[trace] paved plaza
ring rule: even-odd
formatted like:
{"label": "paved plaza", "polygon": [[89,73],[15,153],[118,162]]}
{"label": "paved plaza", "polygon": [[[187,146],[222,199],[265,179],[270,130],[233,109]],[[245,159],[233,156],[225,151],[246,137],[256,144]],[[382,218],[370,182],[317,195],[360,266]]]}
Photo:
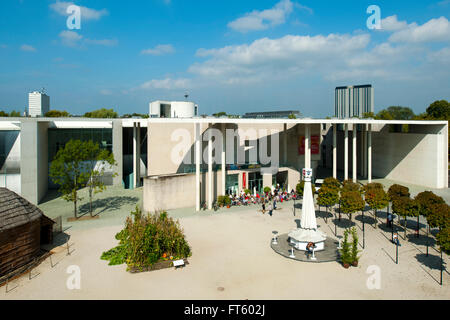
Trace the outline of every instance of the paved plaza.
{"label": "paved plaza", "polygon": [[[97,207],[100,219],[66,223],[66,218],[71,216],[71,206],[60,199],[50,200],[41,206],[50,217],[64,214],[63,225],[65,232],[55,239],[56,244],[62,246],[54,248],[54,255],[32,271],[32,280],[27,275],[10,283],[7,293],[5,287],[0,287],[0,299],[293,299],[297,300],[314,299],[450,299],[450,281],[448,270],[444,270],[444,285],[440,287],[440,259],[434,239],[429,239],[431,246],[427,257],[425,230],[423,223],[419,239],[414,236],[415,221],[411,219],[407,227],[407,240],[400,231],[402,245],[399,251],[399,264],[395,264],[395,248],[390,241],[390,230],[384,227],[383,211],[378,214],[379,226],[377,230],[373,226],[373,216],[366,212],[365,248],[362,252],[359,266],[344,269],[339,262],[308,263],[283,257],[272,249],[270,244],[275,230],[281,235],[296,228],[300,214],[301,203],[297,202],[295,214],[292,201],[280,204],[272,217],[267,214],[262,214],[257,206],[225,208],[216,212],[202,211],[198,213],[192,208],[168,212],[180,221],[193,252],[187,267],[177,270],[169,269],[137,274],[128,273],[125,266],[109,266],[107,261],[100,260],[100,254],[116,245],[115,234],[122,229],[125,218],[140,199],[140,190],[122,190],[110,188],[105,193],[98,195],[99,203],[106,203],[104,199],[121,196],[124,204],[112,203],[106,209]],[[356,215],[351,223],[343,216],[339,222],[330,213],[326,222],[324,208],[316,211],[319,228],[328,235],[329,239],[339,239],[346,227],[355,226],[362,243],[361,215]],[[66,284],[68,277],[67,268],[75,265],[81,268],[81,290],[68,290]],[[368,284],[375,269],[380,271],[380,289],[369,289]],[[71,254],[67,255],[67,239],[70,245]],[[446,266],[450,260],[444,255]],[[335,236],[335,221],[337,232]]]}

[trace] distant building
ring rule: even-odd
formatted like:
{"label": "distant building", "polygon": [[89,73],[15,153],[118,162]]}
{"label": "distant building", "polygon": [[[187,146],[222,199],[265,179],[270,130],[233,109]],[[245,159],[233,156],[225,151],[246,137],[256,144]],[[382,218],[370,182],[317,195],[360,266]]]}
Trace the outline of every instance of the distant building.
{"label": "distant building", "polygon": [[35,91],[30,93],[29,94],[29,108],[28,115],[32,117],[41,117],[45,115],[50,109],[50,97],[44,93],[42,92]]}
{"label": "distant building", "polygon": [[198,105],[192,102],[184,101],[174,101],[170,102],[166,101],[155,101],[150,103],[149,108],[150,114],[150,118],[190,118],[198,116]]}
{"label": "distant building", "polygon": [[284,119],[289,118],[290,115],[294,115],[296,118],[300,118],[301,114],[299,111],[287,110],[289,111],[277,111],[259,112],[255,112],[247,113],[243,115],[243,118],[248,118],[265,119],[284,118]]}
{"label": "distant building", "polygon": [[335,117],[342,119],[357,117],[359,118],[363,116],[364,113],[374,112],[374,90],[372,85],[360,85],[356,86],[337,87],[335,91]]}

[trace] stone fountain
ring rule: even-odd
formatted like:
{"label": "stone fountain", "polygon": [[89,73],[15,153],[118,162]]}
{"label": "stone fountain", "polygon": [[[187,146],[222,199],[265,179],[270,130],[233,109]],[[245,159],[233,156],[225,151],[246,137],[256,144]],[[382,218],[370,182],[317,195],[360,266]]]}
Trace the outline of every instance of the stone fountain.
{"label": "stone fountain", "polygon": [[304,186],[302,210],[301,215],[300,228],[292,231],[288,234],[291,245],[293,245],[296,250],[307,251],[307,246],[309,242],[315,244],[314,252],[325,250],[325,245],[326,235],[317,228],[317,224],[315,212],[314,198],[313,198],[311,182],[312,174],[312,169],[303,169],[303,178],[305,182]]}

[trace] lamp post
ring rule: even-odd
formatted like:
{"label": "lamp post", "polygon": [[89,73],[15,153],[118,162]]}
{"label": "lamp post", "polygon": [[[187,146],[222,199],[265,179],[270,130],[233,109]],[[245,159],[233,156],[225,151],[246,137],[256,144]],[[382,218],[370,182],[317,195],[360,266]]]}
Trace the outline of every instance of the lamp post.
{"label": "lamp post", "polygon": [[365,249],[365,229],[364,214],[364,210],[362,210],[362,214],[363,230],[363,249]]}

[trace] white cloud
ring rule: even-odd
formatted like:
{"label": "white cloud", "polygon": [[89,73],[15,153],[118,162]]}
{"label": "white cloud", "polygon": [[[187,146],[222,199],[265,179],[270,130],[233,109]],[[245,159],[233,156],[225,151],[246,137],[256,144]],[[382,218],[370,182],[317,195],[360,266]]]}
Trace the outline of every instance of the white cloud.
{"label": "white cloud", "polygon": [[191,87],[191,80],[189,79],[181,78],[175,79],[169,78],[165,78],[167,79],[154,79],[146,82],[142,84],[139,88],[142,89],[165,89],[169,90],[174,89],[186,89],[190,87]]}
{"label": "white cloud", "polygon": [[428,58],[430,62],[435,63],[449,64],[450,66],[450,47],[446,47],[436,52],[433,52],[428,55]]}
{"label": "white cloud", "polygon": [[169,44],[165,45],[158,45],[154,48],[142,50],[141,53],[141,54],[148,55],[153,55],[158,56],[166,54],[170,54],[175,52],[175,50],[173,46]]}
{"label": "white cloud", "polygon": [[78,46],[83,37],[76,32],[67,30],[65,30],[61,32],[60,31],[59,36],[63,44],[67,46],[72,47]]}
{"label": "white cloud", "polygon": [[[105,9],[97,10],[81,6],[80,5],[81,11],[81,19],[84,20],[98,20],[102,17],[109,14],[108,10]],[[68,6],[73,5],[75,4],[72,2],[58,1],[50,5],[50,8],[54,11],[60,15],[64,16],[68,16],[67,12],[66,11]]]}
{"label": "white cloud", "polygon": [[103,46],[114,46],[118,44],[118,41],[115,39],[93,39],[83,38],[83,36],[74,31],[65,30],[61,32],[60,31],[59,37],[60,37],[63,44],[63,45],[71,47],[77,47],[86,44],[98,45]]}
{"label": "white cloud", "polygon": [[36,50],[33,46],[25,44],[24,44],[19,48],[23,51],[28,52],[36,52]]}
{"label": "white cloud", "polygon": [[306,36],[288,35],[278,39],[272,39],[264,38],[257,40],[250,44],[239,45],[209,50],[199,49],[196,56],[210,58],[202,63],[196,63],[189,68],[189,72],[204,77],[211,77],[227,83],[254,82],[297,74],[327,70],[329,66],[340,65],[345,68],[344,61],[353,54],[362,52],[370,42],[369,34],[355,35],[343,35],[331,34],[327,36]]}
{"label": "white cloud", "polygon": [[381,20],[381,30],[384,31],[396,31],[404,29],[408,27],[408,23],[405,21],[398,21],[397,15],[393,15]]}
{"label": "white cloud", "polygon": [[254,31],[263,30],[285,23],[287,16],[292,13],[294,4],[289,0],[282,0],[272,8],[261,11],[255,10],[229,23],[228,22],[228,27],[238,32],[245,33],[250,31]]}
{"label": "white cloud", "polygon": [[416,23],[409,24],[407,27],[392,34],[389,40],[392,42],[421,43],[430,42],[443,42],[450,41],[450,24],[446,17],[441,17],[437,19],[432,19],[420,26]]}

